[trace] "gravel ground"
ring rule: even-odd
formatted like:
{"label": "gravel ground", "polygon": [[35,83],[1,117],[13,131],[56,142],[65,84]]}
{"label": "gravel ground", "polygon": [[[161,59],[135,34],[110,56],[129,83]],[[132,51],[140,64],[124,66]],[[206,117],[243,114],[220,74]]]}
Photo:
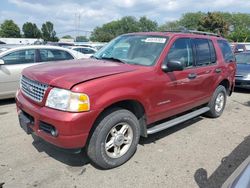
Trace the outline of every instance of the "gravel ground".
{"label": "gravel ground", "polygon": [[211,119],[203,117],[198,117],[187,122],[141,140],[136,153],[127,163],[115,169],[109,170],[101,170],[90,164],[84,152],[77,154],[67,153],[41,141],[25,134],[19,126],[15,107],[14,100],[6,100],[0,101],[0,125],[1,129],[0,138],[0,186],[4,183],[3,188],[8,187],[26,188],[33,187],[60,188],[91,187],[91,188],[98,187],[158,187],[179,188],[208,187],[215,188],[220,187],[223,183],[230,175],[250,154],[250,91],[244,90],[238,90],[228,99],[226,108],[222,116],[217,119]]}

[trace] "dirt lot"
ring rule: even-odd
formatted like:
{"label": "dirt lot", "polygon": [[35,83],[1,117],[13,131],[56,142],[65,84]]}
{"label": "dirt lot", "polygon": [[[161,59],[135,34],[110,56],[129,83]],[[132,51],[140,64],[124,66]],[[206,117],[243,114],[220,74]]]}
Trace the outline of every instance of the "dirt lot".
{"label": "dirt lot", "polygon": [[84,153],[76,154],[66,153],[55,148],[39,140],[34,141],[32,137],[25,134],[19,126],[15,109],[14,100],[8,100],[0,101],[0,125],[1,129],[0,138],[0,183],[4,182],[4,187],[47,187],[93,187],[172,187],[176,188],[191,187],[209,187],[214,188],[219,187],[250,153],[250,91],[242,90],[238,90],[228,99],[226,108],[223,116],[218,119],[211,119],[202,117],[198,117],[190,121],[157,134],[153,135],[146,139],[142,139],[136,153],[130,161],[118,168],[104,171],[98,169],[90,164]]}

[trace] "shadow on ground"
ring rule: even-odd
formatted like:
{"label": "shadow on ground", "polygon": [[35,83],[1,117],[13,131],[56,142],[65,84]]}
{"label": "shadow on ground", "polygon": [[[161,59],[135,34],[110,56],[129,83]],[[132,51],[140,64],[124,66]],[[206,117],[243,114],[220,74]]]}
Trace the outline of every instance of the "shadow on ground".
{"label": "shadow on ground", "polygon": [[11,99],[6,99],[0,100],[0,106],[5,105],[14,104],[15,103],[15,99],[13,98]]}
{"label": "shadow on ground", "polygon": [[85,165],[89,163],[89,159],[86,154],[85,150],[83,149],[79,151],[75,150],[65,150],[57,147],[51,144],[46,142],[34,135],[32,135],[32,136],[34,140],[32,144],[36,148],[38,152],[44,152],[54,159],[63,163],[70,166],[75,167],[80,167]]}
{"label": "shadow on ground", "polygon": [[223,158],[222,158],[220,166],[214,171],[212,175],[208,177],[207,172],[204,168],[201,168],[195,171],[194,178],[197,184],[200,188],[220,188],[230,175],[235,171],[237,167],[241,165],[241,164],[250,154],[250,136],[249,136],[245,138],[243,142],[238,145],[229,155]]}
{"label": "shadow on ground", "polygon": [[[91,162],[88,157],[86,153],[85,149],[83,149],[78,153],[77,153],[72,150],[66,150],[58,148],[51,144],[46,142],[34,135],[32,135],[34,140],[32,144],[36,148],[38,152],[44,152],[54,159],[72,167],[82,167],[87,164],[91,163],[91,165],[98,169],[100,169],[100,168]],[[195,118],[190,120],[186,122],[171,128],[165,130],[155,134],[151,135],[147,138],[141,138],[139,144],[143,145],[147,144],[156,143],[156,141],[160,139],[176,132],[184,128],[192,125],[203,119],[203,117],[197,117]]]}
{"label": "shadow on ground", "polygon": [[146,138],[141,138],[139,144],[144,145],[154,143],[159,140],[167,136],[183,129],[189,126],[191,126],[200,121],[204,119],[202,116],[197,116],[199,117],[194,118],[183,123],[181,123],[177,125],[167,129],[154,134],[150,135]]}

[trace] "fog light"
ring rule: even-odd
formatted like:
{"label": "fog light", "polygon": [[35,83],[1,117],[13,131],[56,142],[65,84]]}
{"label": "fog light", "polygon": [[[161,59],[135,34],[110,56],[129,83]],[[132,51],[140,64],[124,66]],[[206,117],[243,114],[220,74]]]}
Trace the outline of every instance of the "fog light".
{"label": "fog light", "polygon": [[53,129],[52,128],[51,132],[50,132],[53,137],[57,137],[58,135],[58,131]]}

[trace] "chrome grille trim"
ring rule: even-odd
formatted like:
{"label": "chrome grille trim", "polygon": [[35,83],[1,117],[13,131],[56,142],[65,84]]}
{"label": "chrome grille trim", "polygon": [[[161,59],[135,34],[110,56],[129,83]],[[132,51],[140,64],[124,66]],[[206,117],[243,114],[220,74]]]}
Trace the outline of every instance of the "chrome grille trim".
{"label": "chrome grille trim", "polygon": [[21,77],[20,87],[24,95],[25,95],[35,101],[40,103],[41,102],[42,102],[44,95],[49,85],[45,84],[35,81],[31,80],[28,78],[24,76]]}

